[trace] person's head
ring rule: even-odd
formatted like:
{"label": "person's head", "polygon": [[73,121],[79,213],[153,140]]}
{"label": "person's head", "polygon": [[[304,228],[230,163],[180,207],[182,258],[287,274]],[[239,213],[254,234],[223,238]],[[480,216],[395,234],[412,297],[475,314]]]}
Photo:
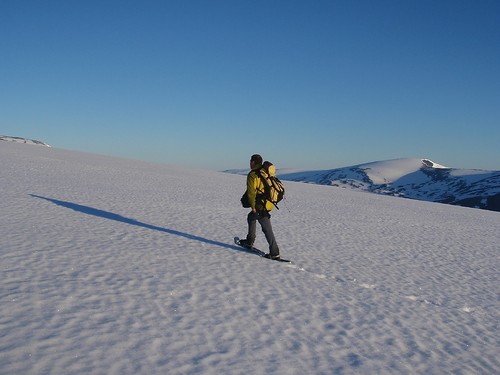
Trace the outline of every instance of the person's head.
{"label": "person's head", "polygon": [[262,164],[263,160],[262,156],[258,155],[260,154],[255,154],[253,155],[252,155],[250,160],[250,164],[252,167],[253,169],[253,166],[260,165]]}

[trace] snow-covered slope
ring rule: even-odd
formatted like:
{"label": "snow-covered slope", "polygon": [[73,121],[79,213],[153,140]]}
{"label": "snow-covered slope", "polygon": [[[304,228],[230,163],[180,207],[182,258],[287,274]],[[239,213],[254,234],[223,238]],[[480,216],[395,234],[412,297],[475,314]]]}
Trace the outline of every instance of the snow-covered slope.
{"label": "snow-covered slope", "polygon": [[443,203],[500,211],[500,171],[468,170],[447,168],[428,159],[397,159],[363,164],[349,167],[323,171],[311,171],[292,173],[280,173],[279,177],[284,180],[307,182],[341,187],[372,192],[382,194]]}
{"label": "snow-covered slope", "polygon": [[[346,189],[285,181],[288,194],[279,211],[273,213],[273,224],[282,254],[295,262],[291,265],[270,261],[242,251],[233,244],[233,236],[245,236],[247,210],[238,206],[245,182],[244,176],[188,169],[0,141],[0,374],[437,374],[494,374],[500,372],[498,351],[500,214],[494,212],[356,192]],[[257,247],[266,248],[262,233],[258,233]]]}
{"label": "snow-covered slope", "polygon": [[0,136],[0,141],[6,141],[19,143],[28,144],[39,145],[48,147],[52,147],[51,146],[43,142],[36,140],[19,137],[7,136]]}

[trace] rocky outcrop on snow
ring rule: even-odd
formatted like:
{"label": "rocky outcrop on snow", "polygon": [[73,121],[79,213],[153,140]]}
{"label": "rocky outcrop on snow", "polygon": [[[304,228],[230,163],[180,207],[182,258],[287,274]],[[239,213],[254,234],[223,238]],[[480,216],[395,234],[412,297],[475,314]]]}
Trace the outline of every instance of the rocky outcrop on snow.
{"label": "rocky outcrop on snow", "polygon": [[38,145],[49,147],[52,147],[49,145],[41,141],[30,139],[19,137],[9,136],[5,136],[1,135],[0,137],[0,141],[7,141],[20,143]]}

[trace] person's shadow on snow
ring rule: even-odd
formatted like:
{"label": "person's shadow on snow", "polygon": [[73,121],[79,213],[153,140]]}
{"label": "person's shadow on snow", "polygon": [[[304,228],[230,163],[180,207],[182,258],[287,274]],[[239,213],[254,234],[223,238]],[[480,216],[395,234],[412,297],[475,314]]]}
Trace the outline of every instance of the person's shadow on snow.
{"label": "person's shadow on snow", "polygon": [[71,209],[75,211],[94,216],[116,221],[149,229],[175,235],[189,239],[234,250],[245,252],[249,252],[243,248],[236,246],[190,234],[170,229],[160,227],[145,223],[110,212],[78,204],[40,196],[31,193],[30,196],[48,201],[62,207]]}

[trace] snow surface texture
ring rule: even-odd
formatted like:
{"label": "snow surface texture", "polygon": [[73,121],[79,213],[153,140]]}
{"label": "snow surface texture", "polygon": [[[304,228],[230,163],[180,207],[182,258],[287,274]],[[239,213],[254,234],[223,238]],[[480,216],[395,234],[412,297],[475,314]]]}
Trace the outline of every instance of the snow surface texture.
{"label": "snow surface texture", "polygon": [[[0,141],[0,213],[0,374],[499,374],[499,273],[500,215],[496,212],[376,195],[318,185],[286,182],[287,195],[279,211],[273,213],[273,226],[283,255],[295,262],[290,265],[257,257],[232,244],[234,236],[246,236],[246,210],[238,206],[246,182],[243,176],[182,168]],[[266,250],[265,237],[259,232],[256,245]]]}

